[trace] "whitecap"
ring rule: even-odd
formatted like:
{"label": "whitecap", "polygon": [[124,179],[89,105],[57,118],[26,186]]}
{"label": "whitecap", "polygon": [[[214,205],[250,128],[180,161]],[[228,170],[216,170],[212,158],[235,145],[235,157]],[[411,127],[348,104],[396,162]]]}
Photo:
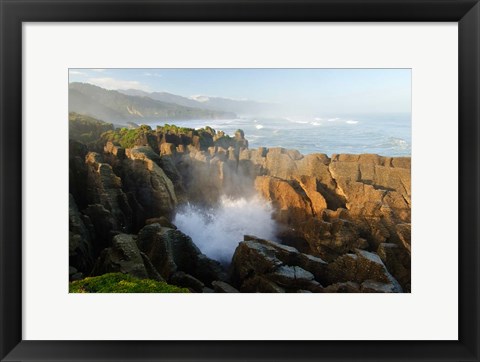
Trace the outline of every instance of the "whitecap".
{"label": "whitecap", "polygon": [[256,129],[260,129],[264,128],[264,126],[260,124],[255,126]]}
{"label": "whitecap", "polygon": [[349,124],[356,124],[359,122],[357,121],[351,120],[347,120],[346,123]]}

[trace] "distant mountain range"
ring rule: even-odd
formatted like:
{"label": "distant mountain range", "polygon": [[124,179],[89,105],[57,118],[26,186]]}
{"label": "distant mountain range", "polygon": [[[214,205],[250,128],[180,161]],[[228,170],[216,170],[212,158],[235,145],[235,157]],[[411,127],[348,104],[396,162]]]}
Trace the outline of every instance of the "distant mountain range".
{"label": "distant mountain range", "polygon": [[134,89],[127,90],[119,90],[121,93],[133,96],[139,96],[148,97],[159,101],[178,104],[179,105],[207,110],[226,112],[232,112],[238,115],[261,115],[270,112],[272,108],[272,104],[248,100],[240,100],[218,97],[213,97],[201,95],[193,96],[189,98],[165,92],[150,92],[152,93]]}
{"label": "distant mountain range", "polygon": [[123,91],[109,90],[87,83],[69,83],[69,112],[74,112],[94,117],[106,121],[118,124],[126,123],[128,121],[153,121],[158,120],[162,121],[177,120],[200,119],[218,119],[235,118],[236,114],[232,111],[216,110],[202,106],[202,103],[187,98],[166,93],[148,93],[135,90],[136,94],[132,91]]}

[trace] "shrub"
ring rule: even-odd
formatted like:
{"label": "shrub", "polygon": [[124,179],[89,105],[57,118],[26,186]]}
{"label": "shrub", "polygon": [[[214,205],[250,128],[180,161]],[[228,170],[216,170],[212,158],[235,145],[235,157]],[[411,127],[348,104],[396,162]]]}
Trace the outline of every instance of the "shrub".
{"label": "shrub", "polygon": [[101,135],[102,142],[112,141],[111,142],[118,144],[122,147],[127,148],[131,148],[135,146],[138,139],[142,138],[146,135],[152,132],[151,127],[147,125],[141,125],[140,127],[133,129],[122,128],[106,132]]}

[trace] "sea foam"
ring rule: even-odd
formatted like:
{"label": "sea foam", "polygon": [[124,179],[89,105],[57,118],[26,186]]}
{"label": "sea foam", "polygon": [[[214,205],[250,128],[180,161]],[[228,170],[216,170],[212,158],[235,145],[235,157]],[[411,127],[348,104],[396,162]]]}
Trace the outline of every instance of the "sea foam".
{"label": "sea foam", "polygon": [[229,263],[238,244],[243,240],[243,236],[249,234],[265,239],[276,240],[275,235],[277,228],[276,222],[272,218],[272,206],[266,201],[257,196],[250,198],[243,198],[233,199],[222,197],[217,208],[209,209],[199,208],[189,204],[180,209],[175,216],[174,223],[180,230],[191,237],[193,241],[204,254],[225,264]]}

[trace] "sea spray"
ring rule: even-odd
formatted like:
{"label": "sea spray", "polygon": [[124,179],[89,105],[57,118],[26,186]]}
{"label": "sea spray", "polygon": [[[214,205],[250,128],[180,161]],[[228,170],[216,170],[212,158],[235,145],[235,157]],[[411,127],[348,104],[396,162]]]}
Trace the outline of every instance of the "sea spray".
{"label": "sea spray", "polygon": [[175,225],[183,232],[191,237],[194,242],[204,254],[224,264],[229,264],[239,242],[243,240],[243,236],[247,234],[270,240],[276,240],[275,235],[277,226],[272,217],[272,207],[270,203],[258,197],[231,199],[225,196],[220,199],[218,207],[211,209],[200,208],[190,204],[185,205],[177,213],[174,220]]}

